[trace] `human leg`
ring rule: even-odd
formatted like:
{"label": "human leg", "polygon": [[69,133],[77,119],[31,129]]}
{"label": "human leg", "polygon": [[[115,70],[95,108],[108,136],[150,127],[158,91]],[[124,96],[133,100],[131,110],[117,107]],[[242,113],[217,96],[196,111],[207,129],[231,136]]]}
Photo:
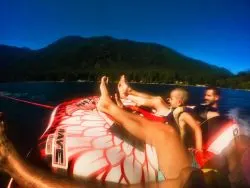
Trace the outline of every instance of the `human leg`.
{"label": "human leg", "polygon": [[[186,150],[182,144],[179,136],[174,129],[170,126],[162,123],[156,122],[151,121],[137,115],[129,113],[118,107],[113,103],[109,96],[105,81],[106,77],[103,77],[101,81],[100,87],[101,95],[98,105],[99,110],[112,116],[118,124],[119,124],[129,131],[133,135],[149,144],[153,145],[156,149],[159,161],[160,168],[164,173],[167,179],[182,179],[188,178],[192,171],[191,162],[189,158]],[[188,170],[182,170],[186,168]]]}

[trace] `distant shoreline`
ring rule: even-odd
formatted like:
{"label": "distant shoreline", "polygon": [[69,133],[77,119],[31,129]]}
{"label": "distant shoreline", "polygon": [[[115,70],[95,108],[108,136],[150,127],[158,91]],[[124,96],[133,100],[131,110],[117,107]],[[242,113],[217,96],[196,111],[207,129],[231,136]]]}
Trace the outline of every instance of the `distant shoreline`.
{"label": "distant shoreline", "polygon": [[[98,83],[100,81],[93,81],[83,80],[79,80],[77,81],[28,81],[12,82],[4,82],[0,83],[0,85],[2,84],[6,84],[23,83],[94,83],[94,82]],[[194,85],[186,84],[179,84],[171,83],[173,84],[162,83],[158,83],[154,82],[150,83],[136,82],[128,82],[128,83],[132,84],[136,84],[153,85],[165,85],[172,86],[189,87],[194,87],[203,88],[207,87],[206,85],[202,85],[198,84]],[[226,89],[235,90],[246,91],[250,92],[250,89],[244,89],[234,88],[236,89],[231,88],[219,87],[217,88]],[[118,83],[118,81],[114,81],[111,83]]]}

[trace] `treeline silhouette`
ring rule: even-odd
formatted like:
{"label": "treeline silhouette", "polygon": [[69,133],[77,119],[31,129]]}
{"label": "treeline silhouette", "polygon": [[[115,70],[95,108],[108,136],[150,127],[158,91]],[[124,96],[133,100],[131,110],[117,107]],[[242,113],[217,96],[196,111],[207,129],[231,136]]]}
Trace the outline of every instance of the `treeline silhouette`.
{"label": "treeline silhouette", "polygon": [[37,50],[32,50],[25,48],[20,48],[0,45],[0,82],[27,81],[74,81],[81,80],[94,81],[103,74],[110,76],[112,80],[117,80],[120,74],[126,74],[129,80],[136,82],[165,83],[171,83],[195,85],[195,84],[208,85],[215,85],[223,87],[242,88],[250,88],[249,79],[249,73],[242,73],[236,76],[226,69],[208,64],[204,62],[187,57],[169,48],[158,44],[138,42],[127,40],[121,40],[110,37],[98,37],[84,38],[76,36],[69,36],[58,40],[44,48]]}

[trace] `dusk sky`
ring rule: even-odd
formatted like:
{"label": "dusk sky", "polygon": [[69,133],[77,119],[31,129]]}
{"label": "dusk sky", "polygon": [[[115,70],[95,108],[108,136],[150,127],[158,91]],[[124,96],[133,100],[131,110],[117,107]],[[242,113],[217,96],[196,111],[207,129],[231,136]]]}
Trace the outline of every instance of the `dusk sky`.
{"label": "dusk sky", "polygon": [[78,35],[83,37],[109,35],[117,38],[148,42],[153,42],[161,44],[171,48],[187,56],[220,66],[224,67],[235,73],[250,69],[250,0],[174,0],[170,1],[166,0],[76,0],[69,1],[63,0],[58,1],[48,0],[0,0],[0,44],[3,44],[36,49],[42,48],[60,38],[69,35]]}

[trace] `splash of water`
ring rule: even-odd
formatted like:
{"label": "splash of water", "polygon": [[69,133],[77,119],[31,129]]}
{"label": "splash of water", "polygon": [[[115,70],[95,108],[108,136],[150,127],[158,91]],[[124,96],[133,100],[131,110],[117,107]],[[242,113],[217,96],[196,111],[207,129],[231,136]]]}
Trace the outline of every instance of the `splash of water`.
{"label": "splash of water", "polygon": [[230,109],[227,115],[229,117],[235,120],[239,126],[240,128],[240,134],[243,135],[250,136],[250,117],[242,117],[240,114],[240,108],[232,108],[234,109]]}
{"label": "splash of water", "polygon": [[28,96],[28,93],[13,93],[5,91],[1,91],[0,94],[0,95],[5,96],[19,97],[23,97]]}
{"label": "splash of water", "polygon": [[34,100],[44,100],[45,96],[41,94],[39,95],[31,95],[28,93],[27,92],[23,93],[13,93],[5,91],[0,91],[0,96],[5,96],[18,98],[22,98]]}

